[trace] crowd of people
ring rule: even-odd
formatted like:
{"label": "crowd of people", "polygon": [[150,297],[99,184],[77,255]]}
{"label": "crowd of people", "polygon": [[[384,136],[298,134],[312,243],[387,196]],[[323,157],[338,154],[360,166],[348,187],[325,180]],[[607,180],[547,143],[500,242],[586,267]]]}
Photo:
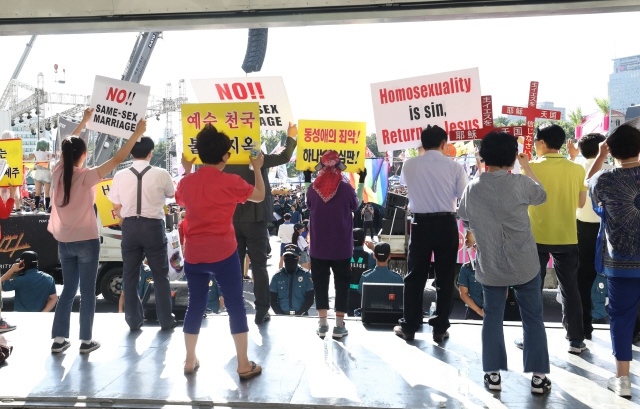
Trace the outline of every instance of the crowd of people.
{"label": "crowd of people", "polygon": [[[501,372],[508,369],[503,327],[505,300],[513,290],[523,324],[523,338],[514,341],[523,351],[524,372],[532,373],[531,392],[543,394],[551,390],[549,354],[543,315],[542,289],[550,256],[558,279],[568,352],[579,355],[588,348],[584,341],[593,337],[591,290],[596,277],[604,274],[608,288],[611,337],[617,372],[607,386],[620,396],[631,396],[629,376],[632,344],[640,295],[640,131],[628,125],[619,126],[606,140],[600,135],[586,135],[575,147],[558,125],[538,127],[535,136],[535,161],[519,151],[516,137],[495,131],[484,138],[478,151],[483,163],[470,183],[462,166],[446,156],[447,132],[434,125],[422,131],[420,155],[405,162],[401,175],[413,217],[407,256],[408,272],[404,278],[389,269],[390,245],[374,242],[380,209],[361,202],[366,170],[360,171],[356,190],[343,177],[344,165],[336,151],[325,151],[316,169],[317,177],[312,181],[312,168],[304,172],[304,186],[274,193],[269,189],[268,169],[288,162],[296,145],[297,127],[290,124],[285,149],[279,154],[251,156],[250,165],[229,165],[231,138],[208,124],[197,134],[195,146],[203,164],[194,171],[193,161],[181,159],[185,172],[175,189],[168,172],[149,165],[155,143],[143,135],[147,125],[142,119],[129,139],[111,159],[97,168],[84,168],[87,149],[79,135],[93,112],[88,108],[78,128],[61,143],[61,159],[51,170],[51,215],[48,228],[58,242],[65,287],[58,299],[49,280],[37,271],[37,255],[26,254],[1,278],[4,290],[22,288],[40,280],[43,290],[26,301],[16,295],[16,309],[50,311],[55,307],[51,351],[58,354],[69,348],[69,318],[74,297],[80,287],[80,353],[90,353],[101,346],[92,336],[99,244],[94,203],[96,185],[131,153],[133,165],[116,173],[109,196],[121,221],[125,320],[133,332],[145,325],[139,290],[141,264],[146,259],[154,281],[157,315],[162,330],[171,330],[177,325],[171,309],[163,204],[171,197],[185,210],[180,229],[184,245],[185,275],[190,293],[183,328],[186,355],[183,373],[192,374],[201,366],[196,352],[202,317],[211,301],[211,283],[215,283],[214,301],[226,305],[237,358],[237,374],[243,380],[260,374],[263,367],[248,358],[248,324],[242,289],[246,263],[251,262],[256,313],[254,323],[261,325],[270,320],[270,310],[281,315],[306,316],[314,302],[318,313],[317,336],[347,337],[345,315],[357,315],[364,283],[404,283],[403,317],[393,330],[395,335],[412,342],[423,323],[423,294],[432,263],[436,278],[436,309],[428,321],[435,342],[440,343],[449,337],[458,242],[458,217],[467,229],[466,246],[476,250],[475,268],[460,274],[461,296],[472,316],[482,320],[482,360],[485,386],[494,392],[502,388]],[[268,280],[269,228],[275,229],[281,241],[279,271]],[[328,317],[331,274],[335,285],[335,325],[330,329]],[[605,164],[609,154],[616,160],[616,168]],[[583,166],[574,162],[579,153],[587,159]],[[569,159],[559,152],[566,142]],[[512,171],[517,161],[521,173]],[[23,270],[22,278],[13,276]]]}

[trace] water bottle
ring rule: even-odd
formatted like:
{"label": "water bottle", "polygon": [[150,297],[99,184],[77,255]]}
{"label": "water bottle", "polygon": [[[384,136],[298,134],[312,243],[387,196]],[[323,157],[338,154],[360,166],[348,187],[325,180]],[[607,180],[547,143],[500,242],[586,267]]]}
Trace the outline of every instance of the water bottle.
{"label": "water bottle", "polygon": [[261,151],[259,146],[257,142],[254,141],[252,145],[251,146],[250,154],[253,159],[255,159],[259,156]]}
{"label": "water bottle", "polygon": [[463,398],[467,398],[469,393],[469,368],[468,363],[465,357],[461,358],[460,366],[458,370],[458,383],[459,393]]}
{"label": "water bottle", "polygon": [[333,363],[333,341],[331,337],[332,336],[325,336],[324,341],[324,355],[325,363],[330,367],[332,367]]}
{"label": "water bottle", "polygon": [[432,301],[429,312],[429,316],[432,317],[435,315],[436,307],[436,303]]}

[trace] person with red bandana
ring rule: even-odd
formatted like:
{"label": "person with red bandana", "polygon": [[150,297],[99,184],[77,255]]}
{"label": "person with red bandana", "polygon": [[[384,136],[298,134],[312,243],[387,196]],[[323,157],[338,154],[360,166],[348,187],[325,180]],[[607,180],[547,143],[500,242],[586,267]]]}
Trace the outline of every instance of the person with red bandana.
{"label": "person with red bandana", "polygon": [[[349,334],[343,322],[348,306],[348,295],[351,273],[350,262],[353,251],[353,213],[357,211],[362,194],[366,170],[360,171],[357,196],[351,185],[343,179],[342,172],[345,167],[336,151],[326,151],[316,167],[319,171],[318,176],[307,191],[306,200],[310,214],[309,225],[311,246],[309,250],[316,305],[319,316],[319,325],[316,331],[317,335],[324,338],[329,331],[327,317],[329,306],[328,294],[331,270],[334,276],[336,323],[332,334],[334,338],[341,338]],[[311,183],[311,171],[305,171],[305,183]]]}

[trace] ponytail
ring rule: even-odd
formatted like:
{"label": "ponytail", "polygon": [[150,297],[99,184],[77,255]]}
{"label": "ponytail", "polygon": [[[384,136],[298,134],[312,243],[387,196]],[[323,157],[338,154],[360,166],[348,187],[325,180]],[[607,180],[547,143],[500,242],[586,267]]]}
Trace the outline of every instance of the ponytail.
{"label": "ponytail", "polygon": [[63,192],[64,190],[63,201],[61,207],[66,206],[70,200],[70,195],[74,166],[86,151],[86,143],[80,138],[75,136],[71,136],[64,139],[61,144],[63,167]]}
{"label": "ponytail", "polygon": [[294,233],[292,235],[292,243],[296,245],[297,247],[298,243],[298,239],[300,235],[299,231],[294,229]]}

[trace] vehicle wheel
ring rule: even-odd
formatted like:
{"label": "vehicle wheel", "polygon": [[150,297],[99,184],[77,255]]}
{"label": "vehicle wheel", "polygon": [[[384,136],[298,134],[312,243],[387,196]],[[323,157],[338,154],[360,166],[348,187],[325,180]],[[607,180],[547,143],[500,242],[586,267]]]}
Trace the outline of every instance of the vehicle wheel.
{"label": "vehicle wheel", "polygon": [[395,272],[399,274],[404,278],[408,272],[407,261],[406,259],[391,259],[389,262],[388,267],[390,270]]}
{"label": "vehicle wheel", "polygon": [[113,267],[104,274],[102,278],[100,283],[100,287],[101,293],[106,301],[113,304],[118,304],[123,284],[123,272],[122,267]]}

